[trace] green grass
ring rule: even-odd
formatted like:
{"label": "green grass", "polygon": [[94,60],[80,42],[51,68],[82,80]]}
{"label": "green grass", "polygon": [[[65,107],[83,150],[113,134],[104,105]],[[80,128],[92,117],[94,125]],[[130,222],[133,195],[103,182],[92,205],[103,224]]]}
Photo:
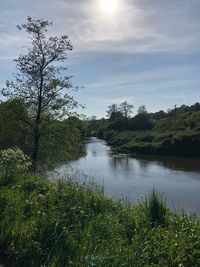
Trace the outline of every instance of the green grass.
{"label": "green grass", "polygon": [[139,266],[160,266],[200,266],[200,222],[198,218],[185,214],[174,214],[168,210],[161,196],[154,190],[144,202],[135,206],[127,207],[119,202],[115,202],[101,193],[95,185],[88,186],[85,182],[82,183],[72,177],[68,177],[65,181],[57,181],[51,182],[41,178],[28,175],[0,187],[0,249],[2,256],[6,255],[8,267],[57,267],[74,266],[81,267],[96,266],[100,267]]}
{"label": "green grass", "polygon": [[145,198],[144,207],[144,212],[146,215],[147,220],[154,226],[161,225],[166,225],[167,223],[167,214],[168,210],[166,204],[163,200],[163,196],[153,189],[153,190],[150,194],[149,192],[149,196]]}

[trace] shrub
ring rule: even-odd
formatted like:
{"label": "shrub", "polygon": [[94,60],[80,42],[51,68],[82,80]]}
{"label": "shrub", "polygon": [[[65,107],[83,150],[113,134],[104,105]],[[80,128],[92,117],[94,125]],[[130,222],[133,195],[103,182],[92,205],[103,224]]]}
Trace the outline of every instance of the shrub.
{"label": "shrub", "polygon": [[0,151],[0,171],[1,185],[4,185],[10,182],[18,175],[24,172],[25,171],[27,171],[31,164],[31,162],[28,156],[23,153],[23,151],[16,147],[15,148],[11,148]]}

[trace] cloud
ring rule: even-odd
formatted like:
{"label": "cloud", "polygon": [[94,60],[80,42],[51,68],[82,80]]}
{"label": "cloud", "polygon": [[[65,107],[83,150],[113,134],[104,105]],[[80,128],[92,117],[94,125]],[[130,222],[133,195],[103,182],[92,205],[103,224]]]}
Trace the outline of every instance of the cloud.
{"label": "cloud", "polygon": [[124,95],[120,97],[115,97],[111,96],[111,95],[105,98],[101,97],[102,98],[92,97],[91,96],[90,101],[101,102],[107,105],[114,104],[112,103],[119,104],[126,101],[130,103],[134,102],[135,98],[133,95],[125,95],[127,94]]}
{"label": "cloud", "polygon": [[[122,1],[118,11],[114,14],[109,16],[99,8],[98,1],[90,0],[81,1],[63,0],[54,1],[52,0],[38,0],[25,2],[21,0],[21,4],[17,5],[14,0],[8,2],[13,3],[13,8],[1,11],[1,17],[0,21],[2,25],[13,33],[15,29],[11,18],[14,18],[16,24],[23,22],[27,15],[43,17],[55,21],[54,33],[68,33],[73,42],[76,52],[98,51],[105,52],[132,53],[149,53],[161,51],[168,52],[185,52],[189,53],[192,50],[199,50],[198,42],[200,37],[199,32],[200,23],[195,10],[200,8],[200,2],[194,0],[158,1],[148,0]],[[1,40],[19,47],[19,41],[16,34],[13,36],[6,36],[1,34]]]}
{"label": "cloud", "polygon": [[[198,18],[190,14],[190,18],[186,22],[185,11],[185,3],[183,4],[179,1],[171,1],[167,4],[162,1],[151,1],[151,6],[146,3],[149,1],[143,1],[143,5],[138,1],[124,1],[124,4],[118,13],[109,18],[97,11],[96,8],[91,5],[91,1],[84,2],[86,3],[82,9],[82,14],[78,19],[70,21],[70,26],[76,49],[80,51],[95,51],[110,52],[133,53],[149,53],[161,51],[174,52],[189,52],[193,49],[200,49],[196,42],[199,38],[198,30],[199,26]],[[189,5],[187,3],[188,16],[190,8],[192,14],[194,12],[194,8],[189,7],[195,2],[191,0]],[[72,5],[74,10],[76,6]],[[199,6],[197,2],[195,6]]]}
{"label": "cloud", "polygon": [[[16,25],[25,22],[27,16],[52,20],[54,24],[49,33],[55,35],[68,34],[74,47],[73,52],[69,54],[70,73],[75,74],[76,83],[86,86],[83,92],[78,94],[81,103],[85,102],[89,108],[89,112],[95,114],[97,109],[103,110],[113,102],[118,103],[123,101],[143,103],[152,108],[166,105],[174,101],[166,96],[173,92],[177,99],[186,96],[186,100],[196,99],[195,94],[199,88],[199,70],[200,34],[199,30],[200,24],[199,18],[200,6],[200,0],[117,0],[121,3],[117,12],[110,15],[106,14],[99,8],[98,0],[17,0],[1,0],[0,21],[0,74],[0,82],[5,81],[14,69],[11,65],[11,61],[19,55],[27,46],[26,34],[17,31]],[[104,112],[98,110],[99,114]]]}

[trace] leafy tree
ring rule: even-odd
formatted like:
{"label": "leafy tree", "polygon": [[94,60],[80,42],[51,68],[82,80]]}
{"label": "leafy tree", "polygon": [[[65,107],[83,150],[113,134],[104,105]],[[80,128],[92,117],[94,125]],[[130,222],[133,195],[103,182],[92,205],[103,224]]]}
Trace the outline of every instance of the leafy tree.
{"label": "leafy tree", "polygon": [[200,103],[196,103],[190,107],[190,111],[200,111]]}
{"label": "leafy tree", "polygon": [[149,113],[149,117],[152,119],[158,120],[163,119],[167,117],[167,113],[166,113],[162,110],[159,111],[154,113]]}
{"label": "leafy tree", "polygon": [[180,113],[189,111],[190,108],[186,105],[184,104],[180,106],[179,111]]}
{"label": "leafy tree", "polygon": [[41,166],[45,166],[48,169],[52,169],[58,164],[66,163],[66,161],[71,160],[77,159],[79,156],[84,154],[84,149],[83,144],[81,140],[81,133],[77,125],[70,123],[72,122],[68,119],[60,121],[61,120],[50,120],[47,126],[47,131],[41,136],[40,145],[40,151],[39,155],[38,160]]}
{"label": "leafy tree", "polygon": [[141,105],[141,107],[140,105],[137,111],[138,114],[147,114],[146,108],[145,105]]}
{"label": "leafy tree", "polygon": [[108,124],[107,129],[108,130],[122,131],[125,130],[125,122],[123,117],[117,117],[116,119]]}
{"label": "leafy tree", "polygon": [[48,37],[47,32],[52,23],[46,20],[40,19],[35,19],[28,17],[26,23],[18,27],[19,30],[24,30],[28,33],[31,44],[26,55],[20,55],[16,61],[17,65],[17,73],[15,77],[15,81],[8,81],[6,88],[3,89],[2,93],[10,99],[16,98],[22,100],[26,106],[32,118],[33,142],[32,155],[33,171],[36,171],[38,159],[38,154],[41,137],[42,136],[45,123],[45,119],[51,117],[56,118],[60,118],[64,115],[68,114],[71,109],[78,105],[76,101],[69,94],[69,90],[72,86],[70,79],[71,77],[62,75],[66,68],[59,64],[64,62],[67,58],[67,52],[72,50],[72,45],[67,35],[62,35],[59,37]]}
{"label": "leafy tree", "polygon": [[133,113],[132,109],[133,111],[134,106],[130,104],[126,101],[124,103],[123,101],[120,105],[120,108],[119,109],[123,115],[125,119],[125,127],[127,130],[128,122],[128,117]]}
{"label": "leafy tree", "polygon": [[[0,138],[0,149],[4,149],[11,148],[17,146],[21,149],[28,154],[28,150],[31,148],[26,144],[30,144],[30,138],[31,132],[29,131],[29,127],[27,127],[28,123],[31,123],[25,108],[22,102],[18,100],[14,99],[12,101],[8,101],[0,103],[0,133],[1,131]],[[26,120],[27,123],[25,123]]]}
{"label": "leafy tree", "polygon": [[117,113],[119,112],[119,108],[118,108],[117,104],[113,104],[109,106],[108,107],[106,113],[107,111],[107,115],[111,121],[114,121],[116,118]]}
{"label": "leafy tree", "polygon": [[148,114],[146,113],[140,113],[135,116],[135,117],[130,119],[129,125],[129,129],[132,130],[142,131],[151,130],[153,126],[148,117]]}

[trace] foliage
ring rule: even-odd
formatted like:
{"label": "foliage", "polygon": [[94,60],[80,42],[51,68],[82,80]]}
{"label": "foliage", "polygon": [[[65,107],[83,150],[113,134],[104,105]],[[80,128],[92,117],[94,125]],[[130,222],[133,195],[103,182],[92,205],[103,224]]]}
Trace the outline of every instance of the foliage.
{"label": "foliage", "polygon": [[144,211],[148,220],[149,220],[150,224],[155,225],[164,225],[168,222],[166,221],[167,215],[167,209],[166,204],[163,200],[161,195],[153,189],[153,190],[149,195],[147,199],[147,197],[145,198],[144,207]]}
{"label": "foliage", "polygon": [[108,106],[107,111],[106,110],[107,115],[111,121],[115,120],[116,118],[117,113],[119,112],[119,107],[115,104],[111,104],[113,105]]}
{"label": "foliage", "polygon": [[[175,110],[170,111],[166,113],[163,111],[152,113],[148,113],[144,105],[140,106],[138,110],[138,114],[132,117],[126,118],[122,112],[117,112],[114,119],[104,120],[97,120],[93,122],[95,125],[95,131],[90,133],[104,139],[118,150],[127,153],[140,154],[163,155],[185,156],[200,157],[200,112],[199,110],[200,104],[197,103],[189,107],[183,105]],[[103,127],[99,126],[103,123]],[[112,109],[112,106],[108,108]]]}
{"label": "foliage", "polygon": [[[70,76],[62,76],[66,68],[59,64],[65,61],[67,57],[67,52],[72,50],[72,45],[66,34],[59,37],[48,37],[47,32],[52,23],[47,20],[39,19],[35,19],[28,17],[26,23],[18,27],[19,30],[24,30],[28,33],[31,44],[26,55],[20,55],[16,61],[17,65],[17,73],[15,77],[15,82],[11,82],[7,81],[6,86],[2,91],[3,95],[11,99],[17,99],[23,101],[28,113],[33,119],[27,123],[32,132],[32,155],[33,171],[36,171],[38,160],[39,148],[41,140],[41,137],[44,133],[44,126],[50,118],[60,118],[64,115],[69,115],[71,109],[77,107],[78,103],[69,94],[69,90],[72,86],[70,80]],[[23,120],[23,116],[19,118]]]}
{"label": "foliage", "polygon": [[132,110],[134,106],[130,104],[126,101],[125,101],[121,103],[119,107],[119,109],[124,116],[126,118],[127,118],[131,115],[133,111]]}
{"label": "foliage", "polygon": [[[0,150],[11,148],[17,146],[27,154],[29,154],[31,150],[31,141],[30,141],[32,133],[27,125],[27,123],[31,123],[31,118],[29,118],[27,111],[25,107],[22,102],[16,99],[11,100],[13,101],[8,101],[0,103],[0,132],[1,130],[0,139]],[[23,115],[23,120],[21,119],[22,117]]]}
{"label": "foliage", "polygon": [[130,104],[126,101],[124,103],[123,101],[120,105],[119,109],[121,113],[122,113],[124,117],[125,129],[126,131],[128,128],[128,120],[129,116],[133,113],[132,109],[133,111],[134,106]]}
{"label": "foliage", "polygon": [[149,119],[147,113],[143,113],[141,112],[134,117],[129,120],[129,128],[130,130],[141,131],[145,131],[152,130],[153,126],[151,121]]}
{"label": "foliage", "polygon": [[[54,119],[50,117],[46,117],[42,125],[43,129],[43,133],[40,138],[40,142],[38,158],[39,169],[49,167],[53,168],[56,164],[60,164],[76,158],[85,153],[83,139],[86,134],[85,123],[76,117],[72,116],[67,119],[63,120]],[[1,131],[0,140],[0,150],[11,148],[17,146],[26,154],[31,158],[32,154],[32,132],[29,126],[26,125],[32,123],[32,119],[29,115],[23,103],[23,102],[16,100],[0,103],[0,127]],[[19,113],[23,114],[25,120],[21,120],[21,116],[18,116]]]}
{"label": "foliage", "polygon": [[10,181],[17,175],[22,174],[23,172],[28,170],[31,165],[31,161],[28,156],[23,153],[23,151],[16,147],[15,148],[11,148],[3,150],[0,151],[0,181],[1,185],[4,185]]}
{"label": "foliage", "polygon": [[186,132],[169,132],[163,133],[155,132],[151,131],[145,132],[125,131],[121,132],[112,131],[110,135],[106,135],[107,140],[109,144],[115,146],[119,150],[127,153],[127,152],[135,154],[144,154],[163,155],[186,156],[200,157],[200,134],[197,132],[188,131]]}
{"label": "foliage", "polygon": [[138,114],[148,114],[146,110],[146,109],[145,105],[141,105],[141,107],[140,105],[137,111]]}
{"label": "foliage", "polygon": [[[7,256],[7,266],[20,267],[45,266],[52,267],[58,266],[62,267],[69,266],[111,266],[115,267],[122,266],[147,266],[151,267],[160,266],[198,266],[200,262],[200,252],[199,248],[200,236],[200,222],[198,218],[183,214],[174,214],[169,211],[164,213],[165,205],[155,192],[151,194],[149,199],[145,203],[130,207],[126,207],[119,202],[115,202],[105,196],[93,186],[77,180],[71,176],[67,176],[65,181],[61,180],[51,182],[38,177],[28,176],[16,180],[15,186],[0,187],[0,248]],[[149,224],[150,220],[157,223]]]}

